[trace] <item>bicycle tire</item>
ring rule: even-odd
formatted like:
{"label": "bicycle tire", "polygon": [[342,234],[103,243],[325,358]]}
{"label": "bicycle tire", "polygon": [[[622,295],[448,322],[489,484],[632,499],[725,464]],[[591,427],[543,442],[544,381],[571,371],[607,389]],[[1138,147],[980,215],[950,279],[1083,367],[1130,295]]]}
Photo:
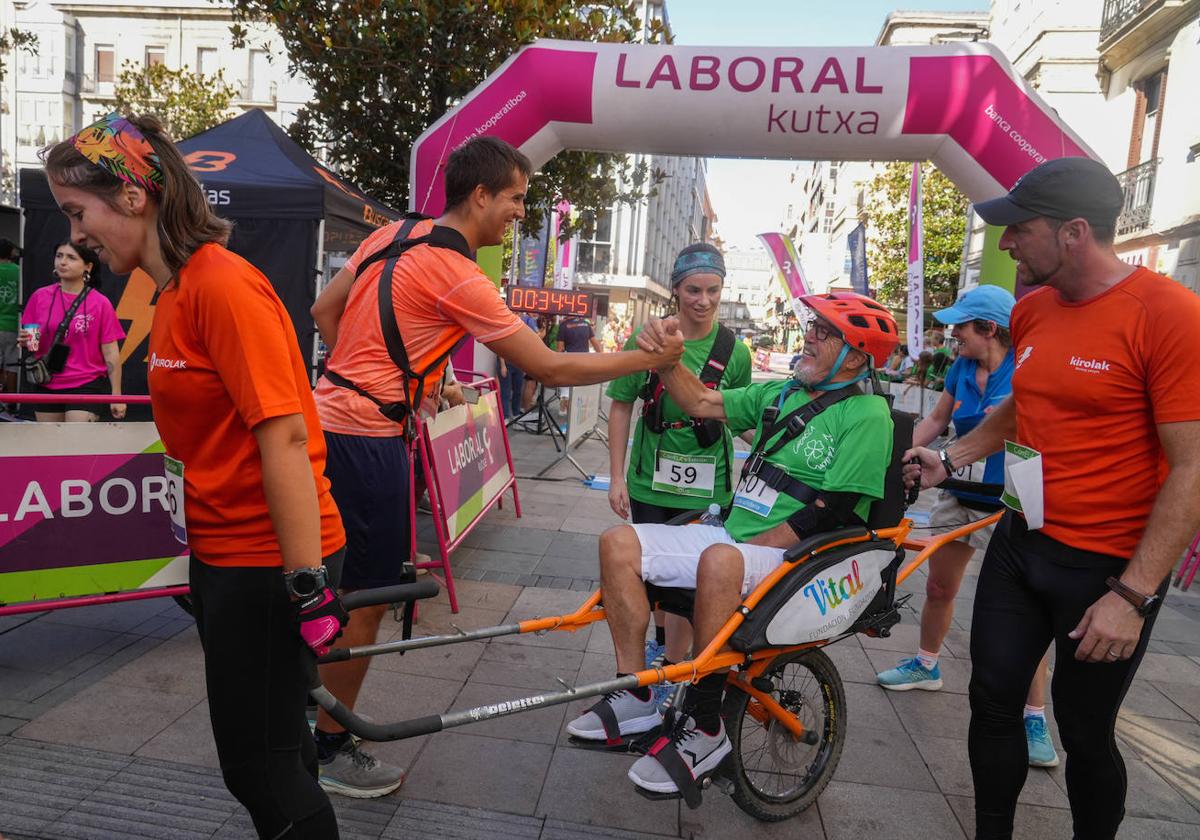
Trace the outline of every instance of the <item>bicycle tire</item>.
{"label": "bicycle tire", "polygon": [[[741,810],[760,821],[773,822],[785,820],[799,814],[813,804],[832,778],[843,751],[846,729],[846,699],[843,685],[835,665],[822,651],[814,649],[782,655],[773,660],[762,675],[776,684],[771,696],[800,717],[807,731],[819,733],[816,745],[800,744],[778,723],[768,717],[764,726],[750,713],[752,697],[736,688],[727,692],[724,711],[726,725],[732,748],[730,774],[733,784],[732,798]],[[803,762],[804,775],[795,774],[798,782],[795,788],[771,792],[764,789],[763,777],[784,778],[788,773],[778,768],[781,750],[798,751],[812,749],[812,760]],[[776,769],[758,767],[757,756],[772,751]],[[809,696],[804,690],[809,682],[820,692]],[[787,673],[792,666],[801,673],[795,677]],[[793,758],[790,764],[798,769],[801,765]],[[764,742],[761,748],[754,745],[760,739]]]}

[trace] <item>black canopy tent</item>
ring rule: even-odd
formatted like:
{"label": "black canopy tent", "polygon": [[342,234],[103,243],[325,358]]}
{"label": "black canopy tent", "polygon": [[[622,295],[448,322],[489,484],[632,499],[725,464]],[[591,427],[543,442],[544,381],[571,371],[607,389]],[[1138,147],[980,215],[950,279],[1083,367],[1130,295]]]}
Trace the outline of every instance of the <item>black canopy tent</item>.
{"label": "black canopy tent", "polygon": [[[315,298],[322,251],[353,251],[368,233],[400,216],[396,211],[369,198],[321,164],[287,136],[263,111],[255,109],[178,144],[216,213],[235,222],[229,248],[251,262],[268,277],[292,317],[302,354],[312,366],[315,329],[309,310]],[[24,215],[22,271],[22,300],[38,287],[51,283],[55,247],[67,239],[70,227],[51,195],[43,170],[23,169],[20,173],[20,201]],[[103,269],[100,290],[111,299],[128,337],[122,348],[124,392],[146,394],[145,344],[153,311],[153,290],[146,287],[145,277],[132,283],[129,276],[116,276]]]}

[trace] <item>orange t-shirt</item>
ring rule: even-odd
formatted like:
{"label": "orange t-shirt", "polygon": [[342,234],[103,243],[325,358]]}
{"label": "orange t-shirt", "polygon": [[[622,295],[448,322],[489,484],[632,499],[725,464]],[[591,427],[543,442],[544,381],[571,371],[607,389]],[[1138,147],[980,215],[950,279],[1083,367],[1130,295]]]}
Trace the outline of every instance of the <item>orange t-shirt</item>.
{"label": "orange t-shirt", "polygon": [[1012,312],[1012,332],[1015,351],[1013,386],[1018,425],[1018,442],[1042,452],[1045,508],[1044,532],[1052,538],[1081,549],[1129,559],[1141,538],[1167,467],[1155,424],[1200,420],[1200,299],[1178,283],[1140,267],[1127,278],[1100,295],[1079,303],[1064,302],[1055,290],[1045,287],[1022,298]]}
{"label": "orange t-shirt", "polygon": [[324,474],[326,449],[294,328],[286,310],[266,278],[248,262],[219,245],[207,244],[199,248],[180,272],[178,281],[162,291],[155,308],[149,346],[148,380],[155,421],[168,455],[184,463],[185,516],[190,548],[204,561],[214,566],[281,566],[280,546],[270,520],[264,493],[260,451],[251,429],[266,419],[303,413],[308,437],[307,448],[318,497],[321,520],[322,557],[333,553],[345,544],[344,531]]}
{"label": "orange t-shirt", "polygon": [[[408,250],[397,263],[393,278],[394,311],[412,370],[421,371],[468,333],[483,342],[506,338],[525,326],[506,305],[495,287],[475,262],[454,250],[421,245]],[[386,404],[403,400],[403,376],[388,354],[382,335],[378,306],[378,285],[386,260],[375,261],[352,286],[338,328],[337,340],[327,366]],[[359,394],[322,378],[314,392],[323,428],[333,433],[374,437],[393,437],[404,433],[401,425],[384,417],[374,403]],[[390,244],[403,222],[394,222],[374,232],[363,242],[343,268],[353,274],[364,259]],[[426,376],[424,399],[436,395],[444,368],[444,362]],[[421,221],[409,235],[413,239],[431,231],[432,221]]]}

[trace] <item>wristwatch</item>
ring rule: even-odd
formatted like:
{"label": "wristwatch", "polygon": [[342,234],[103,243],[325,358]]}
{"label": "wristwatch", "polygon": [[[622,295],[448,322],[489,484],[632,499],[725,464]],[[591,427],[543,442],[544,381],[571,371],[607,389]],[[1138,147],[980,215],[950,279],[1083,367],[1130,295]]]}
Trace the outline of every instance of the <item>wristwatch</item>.
{"label": "wristwatch", "polygon": [[327,585],[328,579],[327,568],[323,565],[314,569],[306,567],[287,572],[283,575],[286,588],[289,595],[298,598],[304,598],[309,597],[323,589]]}
{"label": "wristwatch", "polygon": [[938,453],[940,461],[948,477],[952,476],[955,470],[955,467],[952,462],[948,453],[947,448],[942,448]]}
{"label": "wristwatch", "polygon": [[1108,577],[1105,584],[1114,592],[1130,603],[1140,617],[1147,617],[1160,605],[1161,599],[1158,594],[1147,596],[1131,588],[1115,577]]}

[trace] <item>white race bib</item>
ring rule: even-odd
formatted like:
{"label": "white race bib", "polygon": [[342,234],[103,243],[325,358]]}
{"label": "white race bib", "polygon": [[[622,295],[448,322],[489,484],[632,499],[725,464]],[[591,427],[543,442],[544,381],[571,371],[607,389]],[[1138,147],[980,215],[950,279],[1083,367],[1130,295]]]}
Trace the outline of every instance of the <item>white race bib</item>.
{"label": "white race bib", "polygon": [[986,466],[986,458],[970,464],[958,467],[950,474],[949,478],[956,480],[969,482],[980,483],[984,483],[984,473]]}
{"label": "white race bib", "polygon": [[658,455],[656,468],[653,475],[651,489],[655,491],[693,497],[712,498],[715,481],[715,456],[695,456],[663,451]]}
{"label": "white race bib", "polygon": [[1010,508],[1023,514],[1028,528],[1032,530],[1039,530],[1044,524],[1044,499],[1042,457],[1039,451],[1005,440],[1005,489],[1001,497],[1001,502]]}
{"label": "white race bib", "polygon": [[167,498],[172,530],[177,540],[185,545],[188,543],[185,513],[184,463],[167,455],[164,455],[165,475],[167,482]]}
{"label": "white race bib", "polygon": [[743,476],[736,489],[733,501],[733,505],[749,511],[764,518],[768,517],[779,495],[778,491],[772,488],[763,480],[756,476]]}

